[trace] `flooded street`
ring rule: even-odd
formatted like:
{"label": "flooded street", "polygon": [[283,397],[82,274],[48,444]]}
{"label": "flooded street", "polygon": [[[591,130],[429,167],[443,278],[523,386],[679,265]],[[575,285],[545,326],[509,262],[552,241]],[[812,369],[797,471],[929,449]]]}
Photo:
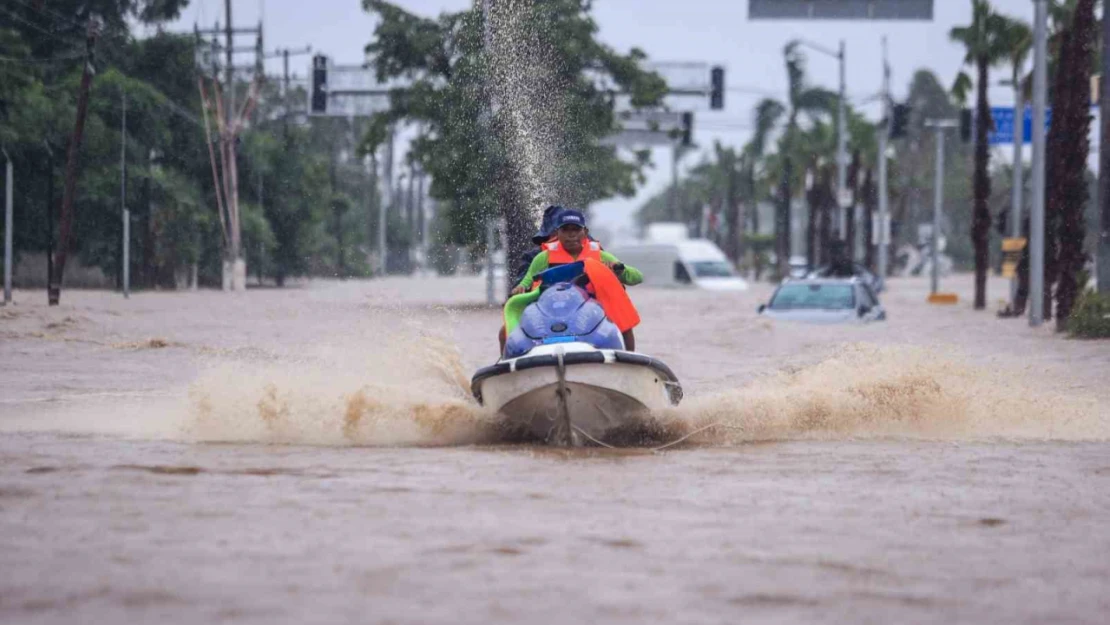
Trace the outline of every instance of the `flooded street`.
{"label": "flooded street", "polygon": [[[667,361],[686,387],[683,405],[658,418],[690,441],[661,453],[645,449],[567,451],[499,443],[496,420],[469,398],[469,375],[496,358],[499,314],[479,305],[485,286],[480,278],[318,282],[284,290],[136,294],[66,291],[59,308],[47,309],[42,293],[16,292],[17,305],[0,310],[0,621],[16,623],[106,622],[393,623],[733,623],[745,619],[790,623],[1105,622],[1110,604],[1110,350],[1106,343],[1076,341],[969,309],[969,276],[945,284],[961,293],[961,304],[947,309],[925,305],[926,280],[897,280],[883,299],[889,322],[857,327],[820,327],[768,322],[754,313],[771,289],[762,284],[743,294],[632,290],[645,322],[636,331],[639,350]],[[1005,282],[991,282],[991,295],[1006,293]]]}

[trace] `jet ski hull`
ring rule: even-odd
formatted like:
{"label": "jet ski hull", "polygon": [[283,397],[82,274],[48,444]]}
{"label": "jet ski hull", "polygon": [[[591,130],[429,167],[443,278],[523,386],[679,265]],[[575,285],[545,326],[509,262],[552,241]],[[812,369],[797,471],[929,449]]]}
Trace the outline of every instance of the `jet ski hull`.
{"label": "jet ski hull", "polygon": [[621,433],[632,431],[653,412],[677,404],[683,394],[676,377],[665,364],[649,356],[620,350],[601,350],[580,342],[555,346],[546,345],[535,348],[525,356],[506,360],[478,371],[472,382],[472,391],[479,402],[499,412],[509,427],[533,438],[557,445],[576,445],[604,442]]}

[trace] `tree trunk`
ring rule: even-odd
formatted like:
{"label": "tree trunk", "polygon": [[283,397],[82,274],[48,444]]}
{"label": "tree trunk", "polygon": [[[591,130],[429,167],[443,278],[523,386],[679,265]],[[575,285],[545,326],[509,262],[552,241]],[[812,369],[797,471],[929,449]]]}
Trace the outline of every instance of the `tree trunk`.
{"label": "tree trunk", "polygon": [[977,61],[978,70],[977,97],[977,114],[973,182],[973,197],[972,243],[974,247],[975,281],[974,310],[983,310],[986,306],[986,283],[989,266],[989,234],[991,217],[988,204],[990,196],[989,159],[988,133],[992,123],[988,99],[989,69],[989,60],[985,57],[980,57]]}
{"label": "tree trunk", "polygon": [[876,190],[872,174],[872,169],[868,168],[865,173],[864,180],[861,192],[863,202],[864,248],[864,264],[870,271],[875,271],[876,260],[875,255],[876,249],[872,242],[874,238],[874,221],[876,205]]}
{"label": "tree trunk", "polygon": [[793,167],[791,158],[787,155],[783,160],[783,176],[780,185],[779,205],[776,214],[775,232],[776,244],[775,248],[776,254],[776,270],[779,278],[789,276],[789,260],[791,244],[790,219],[792,192],[790,182],[793,176]]}
{"label": "tree trunk", "polygon": [[835,209],[835,198],[832,188],[832,169],[826,166],[821,173],[820,180],[819,208],[820,212],[819,219],[819,256],[818,265],[828,265],[831,261],[832,225],[832,214]]}
{"label": "tree trunk", "polygon": [[1085,178],[1089,148],[1090,115],[1088,110],[1091,58],[1096,38],[1094,12],[1095,0],[1078,0],[1070,27],[1068,66],[1060,66],[1057,71],[1067,83],[1062,95],[1067,107],[1066,139],[1060,145],[1063,182],[1055,191],[1060,197],[1057,227],[1057,262],[1056,317],[1058,330],[1064,330],[1076,299],[1084,285],[1078,283],[1086,261],[1084,246],[1086,232],[1084,210],[1090,198]]}
{"label": "tree trunk", "polygon": [[729,227],[729,232],[725,248],[729,258],[735,266],[740,261],[743,242],[744,226],[743,204],[740,200],[738,189],[738,173],[733,163],[729,162],[729,166],[725,172],[726,180],[724,197],[725,207],[727,211]]}
{"label": "tree trunk", "polygon": [[817,263],[818,215],[820,211],[821,199],[820,195],[819,172],[815,161],[808,169],[812,176],[812,186],[806,191],[807,209],[806,252],[807,270],[813,270]]}
{"label": "tree trunk", "polygon": [[846,245],[848,256],[852,261],[856,261],[856,242],[857,228],[856,219],[859,200],[859,172],[861,165],[861,158],[859,150],[854,150],[847,177],[847,184],[852,193],[852,203],[846,210]]}

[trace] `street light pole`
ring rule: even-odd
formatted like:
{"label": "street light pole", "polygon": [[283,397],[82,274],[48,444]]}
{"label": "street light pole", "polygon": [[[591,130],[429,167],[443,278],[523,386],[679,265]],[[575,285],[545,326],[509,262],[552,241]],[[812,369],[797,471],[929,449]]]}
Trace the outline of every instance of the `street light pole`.
{"label": "street light pole", "polygon": [[887,57],[887,43],[885,35],[882,40],[883,56],[883,118],[885,122],[879,130],[879,157],[878,161],[879,189],[879,222],[877,230],[878,234],[878,271],[880,284],[885,284],[888,268],[889,243],[887,230],[889,205],[888,190],[887,151],[891,125],[890,90],[890,69]]}
{"label": "street light pole", "polygon": [[1032,192],[1030,216],[1030,326],[1037,327],[1043,323],[1044,313],[1044,263],[1045,171],[1045,127],[1047,72],[1047,0],[1033,0],[1035,9],[1034,26],[1034,70],[1032,140],[1033,144],[1032,165]]}
{"label": "street light pole", "polygon": [[[848,229],[847,223],[848,213],[848,207],[845,202],[847,187],[847,154],[846,89],[846,48],[844,40],[841,40],[837,57],[839,61],[839,90],[837,144],[837,180],[839,199],[839,236],[841,240],[846,240]],[[854,241],[847,241],[849,256],[854,259]]]}
{"label": "street light pole", "polygon": [[933,222],[931,241],[931,294],[936,295],[939,290],[939,242],[941,227],[941,215],[943,202],[945,129],[957,127],[957,122],[953,120],[926,120],[926,127],[935,128],[936,140],[935,182]]}

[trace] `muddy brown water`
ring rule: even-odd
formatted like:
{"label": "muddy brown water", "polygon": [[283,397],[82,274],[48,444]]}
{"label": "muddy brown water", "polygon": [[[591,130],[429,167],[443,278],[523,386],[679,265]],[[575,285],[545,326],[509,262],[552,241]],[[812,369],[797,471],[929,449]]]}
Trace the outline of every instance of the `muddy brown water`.
{"label": "muddy brown water", "polygon": [[1110,344],[1069,340],[960,305],[941,309],[924,305],[925,281],[897,280],[884,300],[891,320],[870,326],[829,328],[766,322],[754,314],[770,287],[735,294],[632,290],[645,322],[636,332],[640,349],[669,363],[687,389],[683,405],[658,417],[672,435],[701,430],[685,444],[658,454],[646,449],[564,451],[498,442],[495,419],[469,400],[470,372],[495,358],[498,315],[475,304],[485,291],[479,278],[425,279],[321,283],[284,290],[137,294],[127,301],[112,293],[69,291],[57,309],[47,309],[40,293],[16,292],[16,306],[0,309],[0,621],[16,623],[120,622],[375,623],[909,622],[1106,623],[1110,597]]}

